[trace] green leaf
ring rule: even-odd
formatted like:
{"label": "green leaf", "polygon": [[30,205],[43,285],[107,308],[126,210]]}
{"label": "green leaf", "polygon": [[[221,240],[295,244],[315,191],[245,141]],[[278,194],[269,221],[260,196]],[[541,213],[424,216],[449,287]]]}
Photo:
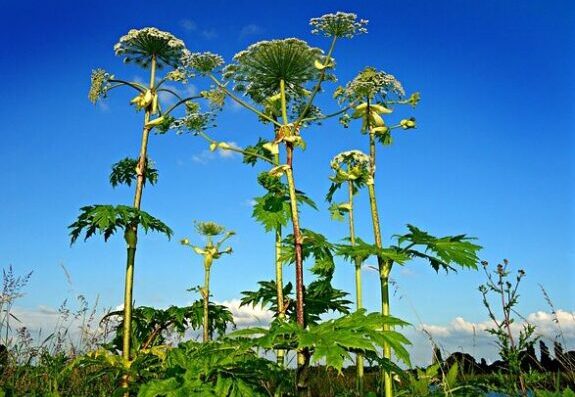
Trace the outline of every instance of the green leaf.
{"label": "green leaf", "polygon": [[127,227],[141,226],[147,234],[149,230],[163,233],[170,239],[173,231],[166,225],[146,212],[130,206],[120,205],[116,206],[108,205],[93,205],[80,208],[81,212],[76,221],[69,226],[72,245],[83,232],[85,241],[96,233],[102,234],[105,241],[119,229],[126,230]]}
{"label": "green leaf", "polygon": [[267,150],[264,146],[269,142],[261,138],[260,137],[255,145],[245,147],[244,152],[243,158],[243,162],[250,165],[255,166],[256,163],[262,159],[258,156],[262,156],[267,159],[271,162],[273,162],[273,156],[269,150]]}
{"label": "green leaf", "polygon": [[[439,238],[433,236],[412,225],[407,225],[410,232],[404,235],[397,236],[399,245],[398,250],[407,254],[413,257],[419,257],[428,260],[433,268],[437,271],[441,268],[445,270],[454,270],[452,263],[461,266],[459,267],[476,269],[479,261],[477,254],[482,247],[472,243],[475,238],[470,238],[465,235],[447,236]],[[411,247],[422,247],[423,251]],[[401,248],[401,245],[407,243],[406,248]]]}
{"label": "green leaf", "polygon": [[363,262],[370,256],[374,256],[379,257],[386,261],[389,261],[401,264],[405,263],[410,257],[409,255],[393,248],[379,248],[374,244],[367,243],[360,238],[356,237],[354,245],[350,244],[339,244],[335,245],[335,251],[336,255],[342,256],[347,260],[354,260],[358,258]]}

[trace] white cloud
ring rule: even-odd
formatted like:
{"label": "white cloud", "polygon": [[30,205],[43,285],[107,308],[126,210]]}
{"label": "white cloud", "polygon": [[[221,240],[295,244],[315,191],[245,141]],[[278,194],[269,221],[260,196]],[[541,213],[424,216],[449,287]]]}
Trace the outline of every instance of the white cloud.
{"label": "white cloud", "polygon": [[244,206],[248,207],[252,207],[256,205],[258,203],[253,199],[247,199],[241,204]]}
{"label": "white cloud", "polygon": [[243,26],[241,30],[240,29],[239,39],[242,39],[248,36],[257,35],[262,33],[263,29],[259,26],[255,24],[250,24]]}
{"label": "white cloud", "polygon": [[212,28],[208,29],[206,29],[202,30],[201,35],[204,38],[208,40],[210,40],[218,37],[218,34],[216,30]]}
{"label": "white cloud", "polygon": [[192,20],[188,19],[184,19],[180,21],[180,25],[185,31],[189,32],[197,30],[197,23]]}
{"label": "white cloud", "polygon": [[[444,352],[444,357],[453,352],[460,351],[470,353],[478,360],[482,357],[486,358],[489,363],[498,359],[498,351],[495,337],[484,330],[494,327],[494,323],[488,319],[478,322],[469,321],[461,317],[457,317],[447,324],[423,324],[408,332],[408,336],[413,344],[411,348],[414,364],[429,364],[431,353],[431,341],[441,347]],[[548,344],[559,337],[559,341],[563,343],[566,350],[575,349],[575,313],[563,310],[558,310],[555,317],[552,313],[541,311],[530,313],[525,317],[528,322],[535,326],[535,334]],[[519,320],[511,325],[512,334],[516,337],[523,328],[523,323]],[[557,317],[558,323],[554,322]]]}
{"label": "white cloud", "polygon": [[241,328],[253,326],[264,326],[269,325],[273,318],[273,312],[264,308],[261,306],[252,307],[251,305],[244,306],[240,306],[241,302],[240,299],[233,299],[231,300],[225,300],[217,303],[225,306],[230,310],[233,315],[235,324]]}

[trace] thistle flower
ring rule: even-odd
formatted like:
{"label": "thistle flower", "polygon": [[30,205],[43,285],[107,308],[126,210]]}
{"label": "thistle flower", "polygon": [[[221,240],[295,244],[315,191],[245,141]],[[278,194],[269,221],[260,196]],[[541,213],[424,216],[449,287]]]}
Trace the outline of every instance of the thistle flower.
{"label": "thistle flower", "polygon": [[102,69],[96,69],[92,70],[91,77],[91,84],[88,96],[89,100],[93,103],[96,103],[98,99],[106,96],[107,91],[110,87],[110,83],[109,80],[115,77]]}
{"label": "thistle flower", "polygon": [[310,20],[310,24],[313,28],[311,32],[313,34],[322,34],[327,37],[350,38],[357,34],[367,33],[366,25],[368,24],[368,20],[361,19],[357,21],[357,15],[352,13],[338,12],[334,14],[327,14],[317,18],[313,18]]}
{"label": "thistle flower", "polygon": [[170,33],[158,30],[158,28],[148,27],[141,29],[133,29],[129,31],[127,35],[122,36],[119,41],[114,47],[115,54],[124,57],[124,62],[133,62],[145,68],[149,66],[153,57],[155,55],[158,68],[167,65],[175,68],[179,66],[182,57],[186,52],[185,45],[183,41],[177,38]]}
{"label": "thistle flower", "polygon": [[367,67],[362,71],[351,81],[344,87],[339,88],[334,95],[341,102],[359,100],[365,100],[366,97],[372,100],[378,95],[384,100],[390,95],[394,94],[400,97],[404,96],[405,92],[400,82],[394,76],[383,71],[378,71],[372,67]]}
{"label": "thistle flower", "polygon": [[304,87],[306,83],[317,80],[321,72],[313,64],[318,59],[322,59],[323,51],[318,48],[311,47],[304,41],[294,38],[278,40],[261,41],[250,46],[245,50],[238,53],[233,57],[233,63],[224,68],[224,78],[233,81],[235,90],[245,93],[258,103],[263,103],[266,99],[275,95],[280,91],[280,81],[284,80],[287,96],[293,99],[305,96],[310,93]]}
{"label": "thistle flower", "polygon": [[220,55],[214,54],[210,52],[205,52],[203,53],[192,53],[185,57],[184,56],[183,62],[186,66],[198,72],[203,75],[205,75],[211,72],[215,69],[220,66],[224,63],[224,59]]}

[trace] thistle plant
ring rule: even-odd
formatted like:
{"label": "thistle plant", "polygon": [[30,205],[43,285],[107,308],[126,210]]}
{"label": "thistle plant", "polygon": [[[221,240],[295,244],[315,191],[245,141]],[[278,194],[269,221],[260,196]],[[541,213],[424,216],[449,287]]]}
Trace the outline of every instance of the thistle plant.
{"label": "thistle plant", "polygon": [[[202,98],[202,95],[186,98],[181,97],[179,93],[164,85],[168,81],[185,83],[188,76],[183,70],[182,58],[189,53],[183,42],[171,34],[151,27],[131,30],[114,46],[115,54],[123,58],[126,63],[132,62],[149,71],[149,84],[119,79],[102,69],[92,70],[91,85],[88,97],[94,103],[106,97],[110,90],[121,87],[127,87],[136,91],[136,96],[129,102],[138,111],[144,111],[140,149],[137,159],[127,158],[115,164],[110,179],[111,185],[124,184],[129,186],[135,181],[133,207],[100,205],[82,207],[82,212],[77,221],[70,226],[73,243],[84,230],[86,239],[97,232],[104,234],[105,240],[119,228],[123,229],[127,248],[127,258],[124,297],[123,345],[122,350],[124,365],[129,366],[130,356],[131,317],[133,301],[132,295],[135,258],[139,228],[158,231],[170,236],[172,232],[165,224],[148,214],[140,210],[143,190],[145,183],[156,184],[158,171],[153,168],[147,154],[149,137],[152,130],[164,132],[174,124],[175,118],[170,114],[182,104],[186,109],[186,115],[181,123],[188,121],[191,127],[196,127],[198,123],[198,107],[192,100]],[[177,102],[164,110],[159,99],[160,92],[174,96]],[[161,78],[157,75],[161,68],[171,69]],[[127,378],[123,385],[127,387]]]}
{"label": "thistle plant", "polygon": [[[330,177],[332,183],[326,196],[326,200],[331,203],[330,210],[333,219],[342,220],[347,213],[349,232],[349,241],[351,246],[355,247],[356,243],[356,239],[354,219],[354,196],[358,193],[359,189],[365,186],[369,180],[370,176],[369,171],[369,157],[361,151],[355,150],[343,152],[335,156],[330,163],[331,167],[335,174]],[[363,309],[362,298],[362,285],[361,276],[362,258],[358,256],[353,259],[355,270],[356,308],[358,310]],[[358,353],[356,357],[357,385],[357,390],[360,396],[363,395],[364,362],[362,354]],[[342,203],[333,203],[333,194],[345,184],[347,188],[347,201]]]}
{"label": "thistle plant", "polygon": [[[478,287],[483,299],[483,303],[487,310],[489,317],[494,324],[493,328],[486,329],[487,332],[497,337],[497,344],[500,350],[500,356],[507,364],[509,373],[514,381],[510,385],[510,392],[516,394],[518,390],[522,396],[527,396],[527,386],[521,370],[521,352],[532,348],[538,337],[534,337],[535,327],[527,322],[523,325],[523,329],[519,331],[518,339],[514,337],[511,327],[515,320],[512,315],[517,314],[515,307],[517,306],[519,297],[518,288],[525,275],[525,270],[518,270],[514,280],[510,281],[509,261],[504,259],[491,274],[488,270],[488,262],[484,261],[482,263],[488,282]],[[494,295],[500,306],[502,318],[498,319],[493,305],[489,299],[489,295]],[[516,389],[519,384],[519,390]]]}
{"label": "thistle plant", "polygon": [[[232,248],[228,247],[224,249],[221,248],[222,244],[228,239],[236,233],[232,231],[227,231],[224,227],[213,222],[196,222],[195,226],[197,233],[206,238],[206,243],[203,247],[192,245],[188,238],[181,239],[181,244],[189,247],[193,249],[195,253],[203,257],[204,273],[204,285],[199,289],[203,300],[203,343],[207,342],[211,339],[209,311],[210,305],[209,299],[210,293],[210,274],[213,261],[219,259],[223,254],[232,254]],[[221,236],[217,242],[213,241],[216,236]]]}
{"label": "thistle plant", "polygon": [[[375,185],[376,177],[376,141],[389,146],[393,141],[391,132],[396,129],[409,130],[416,127],[415,118],[403,119],[395,125],[387,125],[383,118],[392,113],[395,105],[408,105],[416,106],[420,98],[419,93],[415,93],[406,99],[402,84],[392,75],[368,66],[345,86],[337,89],[334,96],[339,102],[353,108],[352,114],[346,111],[340,118],[340,122],[347,128],[352,119],[362,119],[361,133],[369,136],[369,171],[366,181],[369,196],[370,210],[374,239],[373,245],[360,241],[354,246],[340,244],[339,253],[351,259],[373,255],[377,257],[381,296],[381,312],[383,316],[390,316],[389,278],[394,263],[401,264],[413,258],[422,258],[428,261],[434,269],[454,270],[453,264],[465,267],[476,268],[478,260],[476,253],[481,247],[472,243],[470,238],[463,235],[436,238],[412,225],[408,225],[409,233],[397,237],[398,243],[387,248],[383,245]],[[385,397],[393,397],[391,371],[385,371],[383,375]],[[386,358],[391,359],[391,350],[389,346],[384,346],[383,353]]]}

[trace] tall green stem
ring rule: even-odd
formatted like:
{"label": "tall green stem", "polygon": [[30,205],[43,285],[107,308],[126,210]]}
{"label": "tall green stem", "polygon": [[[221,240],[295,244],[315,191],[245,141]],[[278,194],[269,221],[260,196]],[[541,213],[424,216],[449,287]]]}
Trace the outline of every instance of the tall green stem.
{"label": "tall green stem", "polygon": [[[281,225],[278,225],[275,231],[275,264],[276,286],[277,307],[278,315],[278,319],[282,322],[285,318],[285,313],[283,289],[283,267],[281,259],[282,243],[282,229]],[[279,366],[283,366],[285,359],[285,350],[279,349],[276,353],[276,360]],[[274,164],[279,166],[279,152],[274,155]]]}
{"label": "tall green stem", "polygon": [[[305,328],[303,278],[302,238],[299,220],[299,211],[297,203],[296,188],[293,171],[293,143],[289,142],[285,142],[286,146],[286,162],[288,166],[286,173],[287,178],[290,202],[290,207],[293,229],[295,258],[296,276],[296,317],[297,323],[301,328]],[[309,394],[308,383],[308,371],[310,355],[307,349],[298,352],[298,368],[296,374],[296,387],[298,396],[305,396]],[[284,128],[288,126],[287,108],[285,92],[285,83],[283,79],[280,82],[281,109]]]}
{"label": "tall green stem", "polygon": [[[369,134],[370,156],[370,177],[368,183],[368,190],[374,237],[375,243],[377,248],[382,248],[382,243],[380,225],[375,190],[375,162],[376,158],[375,143],[375,135],[368,124]],[[378,256],[378,268],[380,280],[381,298],[381,311],[383,316],[390,316],[389,290],[389,276],[391,269],[391,264],[387,262],[382,258]],[[393,397],[393,392],[391,371],[384,371],[383,376],[384,383],[385,397]],[[391,349],[388,343],[384,343],[384,357],[391,361]],[[389,326],[385,325],[383,330],[390,330]],[[369,115],[369,108],[367,113]]]}
{"label": "tall green stem", "polygon": [[204,277],[204,286],[202,290],[203,302],[203,342],[205,343],[209,341],[211,336],[209,332],[209,294],[210,276],[212,261],[211,257],[205,257],[204,262],[204,268],[205,272]]}
{"label": "tall green stem", "polygon": [[[349,224],[350,242],[353,247],[355,244],[355,236],[353,199],[354,195],[353,182],[348,180],[348,191],[349,205],[348,218]],[[361,262],[361,258],[357,257],[354,258],[355,270],[356,301],[356,307],[359,311],[363,306],[362,301]],[[357,390],[360,396],[363,396],[364,384],[364,364],[363,355],[358,353],[356,357]]]}
{"label": "tall green stem", "polygon": [[[130,360],[130,350],[132,318],[132,308],[133,300],[132,295],[133,287],[134,269],[137,240],[138,225],[134,224],[129,226],[126,231],[126,240],[128,244],[126,272],[125,277],[124,310],[123,337],[122,357],[126,366]],[[151,110],[148,106],[145,112],[144,121],[140,151],[136,173],[136,187],[133,206],[137,209],[140,209],[146,169],[147,147],[150,128],[146,126],[150,120]],[[154,88],[156,68],[156,58],[152,55],[150,79],[150,91]],[[125,375],[122,380],[122,387],[127,389],[129,380]]]}

